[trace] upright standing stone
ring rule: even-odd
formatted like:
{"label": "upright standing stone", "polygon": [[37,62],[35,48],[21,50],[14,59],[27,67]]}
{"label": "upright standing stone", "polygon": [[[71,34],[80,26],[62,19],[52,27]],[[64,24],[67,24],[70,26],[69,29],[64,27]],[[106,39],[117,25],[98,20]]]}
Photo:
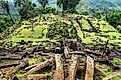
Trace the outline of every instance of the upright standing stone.
{"label": "upright standing stone", "polygon": [[69,68],[69,75],[67,79],[70,80],[76,80],[76,73],[78,65],[78,55],[72,54],[72,59],[71,57],[72,61],[71,64]]}
{"label": "upright standing stone", "polygon": [[54,73],[53,80],[64,80],[64,72],[63,65],[62,54],[55,54],[56,67],[56,69]]}
{"label": "upright standing stone", "polygon": [[87,56],[86,65],[86,69],[85,80],[93,80],[94,68],[94,60],[89,56]]}

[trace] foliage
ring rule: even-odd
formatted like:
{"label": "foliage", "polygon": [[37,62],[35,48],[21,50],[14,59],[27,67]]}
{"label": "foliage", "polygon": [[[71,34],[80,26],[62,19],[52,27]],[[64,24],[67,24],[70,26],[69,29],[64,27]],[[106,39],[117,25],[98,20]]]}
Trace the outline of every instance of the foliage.
{"label": "foliage", "polygon": [[107,65],[99,63],[95,63],[97,64],[95,66],[101,70],[103,71],[101,72],[96,72],[94,75],[94,80],[101,80],[108,75],[110,75],[113,71],[111,67]]}
{"label": "foliage", "polygon": [[18,8],[19,12],[19,13],[21,17],[21,19],[26,19],[26,20],[30,18],[32,18],[36,15],[35,12],[35,8],[33,8],[37,6],[34,4],[29,0],[14,0],[15,6],[16,7],[20,7]]}
{"label": "foliage", "polygon": [[12,16],[10,12],[9,5],[8,1],[6,0],[0,0],[1,5],[0,6],[3,7],[1,8],[5,10],[11,19],[14,25],[14,23],[15,23]]}
{"label": "foliage", "polygon": [[82,14],[85,15],[89,15],[89,12],[87,11],[83,11]]}
{"label": "foliage", "polygon": [[91,14],[97,13],[98,12],[102,12],[100,13],[106,14],[113,11],[117,11],[115,12],[121,11],[121,5],[120,7],[121,1],[120,0],[116,1],[118,0],[81,0],[80,3],[77,8],[79,9],[76,9],[80,12],[82,12],[86,10]]}
{"label": "foliage", "polygon": [[32,2],[28,3],[26,4],[28,5],[24,5],[19,12],[21,16],[21,19],[26,19],[33,18],[35,16],[35,12],[34,8],[31,3]]}
{"label": "foliage", "polygon": [[118,65],[121,65],[121,59],[117,58],[113,58],[112,62]]}
{"label": "foliage", "polygon": [[[75,14],[68,14],[67,18],[66,16],[63,17],[58,15],[48,14],[42,14],[41,19],[41,21],[39,21],[39,16],[32,19],[37,20],[34,24],[34,32],[31,31],[31,23],[27,20],[23,21],[21,26],[16,29],[12,34],[7,37],[9,37],[5,42],[5,44],[10,44],[8,43],[12,41],[13,45],[14,46],[18,44],[18,42],[21,42],[21,40],[24,40],[25,42],[32,41],[32,45],[38,45],[40,44],[39,41],[46,40],[56,40],[60,38],[65,37],[69,39],[81,38],[83,44],[84,43],[88,44],[92,47],[93,45],[91,44],[105,44],[105,41],[110,40],[108,45],[109,47],[113,47],[112,44],[116,44],[118,46],[114,47],[118,49],[119,46],[121,46],[121,42],[120,38],[121,34],[117,32],[117,30],[106,22],[101,20],[96,19],[96,18],[85,16],[83,14],[83,16]],[[92,29],[86,19],[90,19],[92,24],[92,25],[96,27],[96,29],[100,30],[100,32],[99,33],[93,32],[86,32]],[[82,25],[82,30],[81,30],[79,25],[78,24],[74,19],[78,17],[79,20],[78,20]],[[97,36],[98,38],[97,42],[93,41]],[[70,20],[68,20],[68,16],[71,16]],[[81,19],[80,17],[85,17]],[[78,37],[73,37],[77,35]],[[65,32],[63,31],[66,30]],[[67,27],[67,31],[66,29]],[[87,31],[85,31],[86,29]],[[69,33],[69,37],[68,35]],[[103,47],[102,45],[101,47]],[[83,37],[84,36],[86,37]]]}
{"label": "foliage", "polygon": [[55,13],[56,9],[51,7],[47,7],[43,8],[44,7],[41,7],[37,9],[38,14],[47,13],[45,14],[50,13]]}
{"label": "foliage", "polygon": [[43,62],[43,60],[40,56],[36,56],[38,57],[30,58],[28,59],[29,65],[37,64],[38,63]]}
{"label": "foliage", "polygon": [[57,5],[62,8],[63,11],[70,10],[75,10],[76,5],[80,3],[78,2],[81,0],[57,0]]}
{"label": "foliage", "polygon": [[121,13],[116,12],[112,12],[112,13],[107,14],[105,18],[106,18],[106,20],[108,23],[116,28],[117,28],[118,25],[121,25]]}
{"label": "foliage", "polygon": [[7,28],[12,26],[13,24],[10,18],[11,17],[6,16],[2,16],[2,18],[0,15],[0,33],[7,29]]}
{"label": "foliage", "polygon": [[73,13],[78,14],[78,12],[74,9],[69,9],[64,12],[69,13]]}
{"label": "foliage", "polygon": [[63,22],[54,22],[56,23],[52,24],[48,27],[48,31],[47,36],[48,38],[53,39],[65,38],[72,39],[77,38],[77,34],[75,34],[76,32],[75,27],[72,26],[74,25],[68,25],[67,23]]}
{"label": "foliage", "polygon": [[38,0],[38,1],[42,6],[44,9],[48,3],[48,0]]}
{"label": "foliage", "polygon": [[97,12],[92,15],[98,19],[101,19],[102,15],[101,12]]}

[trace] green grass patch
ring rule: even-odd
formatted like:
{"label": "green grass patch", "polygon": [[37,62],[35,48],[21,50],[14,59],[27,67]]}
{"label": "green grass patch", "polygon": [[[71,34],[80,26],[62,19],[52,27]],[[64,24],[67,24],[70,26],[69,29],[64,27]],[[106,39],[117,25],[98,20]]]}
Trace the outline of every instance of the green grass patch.
{"label": "green grass patch", "polygon": [[43,60],[39,55],[38,57],[30,58],[28,60],[29,65],[37,64],[38,63],[43,62]]}
{"label": "green grass patch", "polygon": [[121,59],[117,58],[113,58],[112,62],[118,65],[121,65]]}

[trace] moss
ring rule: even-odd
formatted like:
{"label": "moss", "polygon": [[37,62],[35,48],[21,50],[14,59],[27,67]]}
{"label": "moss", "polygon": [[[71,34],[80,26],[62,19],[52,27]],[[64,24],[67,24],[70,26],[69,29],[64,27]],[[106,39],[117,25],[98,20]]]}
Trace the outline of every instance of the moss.
{"label": "moss", "polygon": [[25,76],[24,78],[24,73],[21,69],[20,71],[16,72],[14,76],[15,76],[20,80],[26,80]]}
{"label": "moss", "polygon": [[[112,48],[114,47],[109,44],[118,44],[120,48],[121,46],[121,40],[119,39],[121,36],[121,34],[113,27],[106,22],[104,21],[100,21],[94,18],[89,18],[88,16],[73,14],[68,14],[69,17],[73,17],[69,20],[68,18],[57,15],[49,14],[43,14],[42,17],[48,18],[46,17],[52,17],[52,20],[40,21],[36,21],[34,27],[34,31],[31,31],[31,23],[28,21],[23,21],[21,25],[11,34],[5,38],[4,43],[2,46],[7,46],[12,40],[12,46],[17,46],[15,45],[22,46],[17,43],[22,41],[20,40],[24,40],[26,42],[31,41],[32,43],[30,44],[35,45],[40,45],[47,46],[47,44],[45,43],[43,43],[40,41],[49,40],[53,42],[54,42],[58,39],[62,38],[63,37],[71,39],[76,38],[77,40],[78,36],[80,39],[81,37],[82,43],[91,44],[87,47],[91,47],[90,48],[95,44],[99,44],[97,43],[104,44],[105,44],[105,41],[110,40],[109,43],[108,47]],[[101,79],[107,75],[111,74],[112,72],[112,71],[111,67],[106,67],[103,73],[95,73],[94,75],[94,79],[96,80]],[[44,62],[43,61],[41,57],[36,57],[32,58],[29,58],[29,65],[36,64],[42,62]],[[96,27],[99,31],[98,33],[96,32],[90,32],[85,30],[90,30],[92,29],[89,24],[86,20],[86,19],[90,19],[92,23],[92,25]],[[51,64],[47,69],[44,69],[41,71],[40,72],[49,74],[50,79],[52,74],[51,70],[51,66],[52,68]],[[114,63],[118,65],[121,65],[121,59],[115,58],[111,61]],[[17,76],[21,79],[19,80],[23,80],[22,77],[24,72],[22,71],[20,71],[16,73],[16,77]],[[75,19],[72,18],[80,18],[79,22],[82,23],[82,30],[78,23],[77,23]],[[84,79],[84,73],[82,73],[79,79],[82,80]],[[96,63],[96,67],[101,67],[104,65],[102,64]],[[113,80],[120,80],[121,78],[120,76],[113,78]],[[10,60],[0,60],[0,63],[8,62]],[[34,19],[39,19],[39,17],[35,17]],[[85,57],[84,59],[81,59],[81,61],[84,61]],[[51,37],[48,37],[48,35],[51,35]],[[96,40],[95,42],[95,38],[99,38]],[[29,44],[25,44],[27,48],[27,46]],[[82,19],[79,17],[83,17]]]}
{"label": "moss", "polygon": [[29,58],[28,61],[29,65],[37,64],[38,63],[43,62],[43,59],[39,56],[40,57]]}
{"label": "moss", "polygon": [[11,62],[15,60],[0,60],[0,64],[1,63]]}
{"label": "moss", "polygon": [[98,63],[97,62],[95,66],[101,69],[102,69],[103,73],[101,72],[96,73],[95,71],[94,76],[94,80],[102,80],[102,78],[106,77],[106,76],[111,74],[113,71],[111,67],[103,64]]}
{"label": "moss", "polygon": [[121,59],[117,58],[113,58],[112,62],[118,65],[121,65]]}
{"label": "moss", "polygon": [[96,67],[100,67],[103,66],[99,63],[96,63],[95,65]]}
{"label": "moss", "polygon": [[121,80],[121,76],[116,76],[118,77],[115,77],[111,80]]}
{"label": "moss", "polygon": [[[121,35],[117,30],[106,22],[102,20],[99,21],[98,19],[94,18],[92,18],[88,16],[73,14],[68,14],[69,17],[73,17],[68,20],[68,18],[57,15],[49,14],[44,14],[41,16],[46,18],[50,17],[53,18],[52,20],[40,21],[41,22],[37,21],[35,22],[34,31],[31,31],[31,25],[29,21],[23,21],[21,26],[16,29],[13,33],[8,36],[6,37],[8,37],[5,41],[3,45],[3,46],[7,44],[9,43],[7,42],[13,41],[12,43],[15,47],[18,43],[16,42],[21,42],[19,41],[24,40],[25,42],[29,41],[33,41],[32,45],[38,45],[40,44],[34,41],[39,41],[48,39],[50,40],[59,39],[63,37],[71,39],[79,37],[82,41],[82,43],[91,44],[95,44],[95,41],[92,41],[97,37],[98,37],[98,41],[97,39],[96,43],[100,43],[105,44],[104,41],[110,40],[109,43],[110,44],[118,44],[121,48],[121,40],[119,39]],[[96,32],[89,32],[84,30],[90,30],[92,29],[89,24],[86,20],[87,19],[91,19],[89,20],[93,23],[91,24],[96,27],[99,31],[98,33]],[[82,27],[83,31],[81,31],[81,27],[79,25],[76,21],[76,20],[72,18],[79,18],[79,22],[82,23]],[[113,46],[111,45],[108,46],[111,48],[113,48]],[[34,19],[39,19],[39,17],[35,17]],[[53,38],[49,38],[48,36],[49,35]],[[76,31],[72,30],[75,28]],[[49,26],[52,25],[51,27]],[[81,18],[82,16],[82,20]],[[48,29],[49,28],[51,29]]]}
{"label": "moss", "polygon": [[94,76],[94,80],[100,80],[105,77],[105,75],[101,73],[95,73]]}

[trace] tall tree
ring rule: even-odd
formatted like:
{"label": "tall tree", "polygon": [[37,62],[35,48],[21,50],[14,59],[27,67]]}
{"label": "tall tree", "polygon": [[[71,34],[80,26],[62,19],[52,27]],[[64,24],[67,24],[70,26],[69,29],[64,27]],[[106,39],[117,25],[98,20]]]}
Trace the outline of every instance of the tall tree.
{"label": "tall tree", "polygon": [[[42,6],[42,7],[39,11],[39,22],[41,19],[42,13],[44,13],[45,13],[45,8],[48,3],[48,0],[38,0],[38,1]],[[44,11],[44,12],[43,12],[43,11]]]}
{"label": "tall tree", "polygon": [[10,17],[14,25],[15,23],[15,22],[10,12],[10,10],[9,5],[7,0],[0,0],[1,5],[0,6],[1,6],[3,10],[5,10]]}
{"label": "tall tree", "polygon": [[70,10],[75,10],[76,5],[80,3],[78,2],[81,0],[57,0],[57,5],[62,8],[63,11]]}
{"label": "tall tree", "polygon": [[106,14],[106,16],[105,17],[107,22],[115,28],[117,28],[118,25],[121,25],[121,13],[119,12],[114,12]]}
{"label": "tall tree", "polygon": [[48,0],[38,0],[38,1],[42,6],[44,9],[48,3]]}
{"label": "tall tree", "polygon": [[33,0],[14,0],[14,3],[16,7],[20,7],[17,9],[19,9],[19,13],[21,17],[21,19],[26,19],[33,18],[35,15],[35,8],[33,8],[37,6],[31,2]]}

